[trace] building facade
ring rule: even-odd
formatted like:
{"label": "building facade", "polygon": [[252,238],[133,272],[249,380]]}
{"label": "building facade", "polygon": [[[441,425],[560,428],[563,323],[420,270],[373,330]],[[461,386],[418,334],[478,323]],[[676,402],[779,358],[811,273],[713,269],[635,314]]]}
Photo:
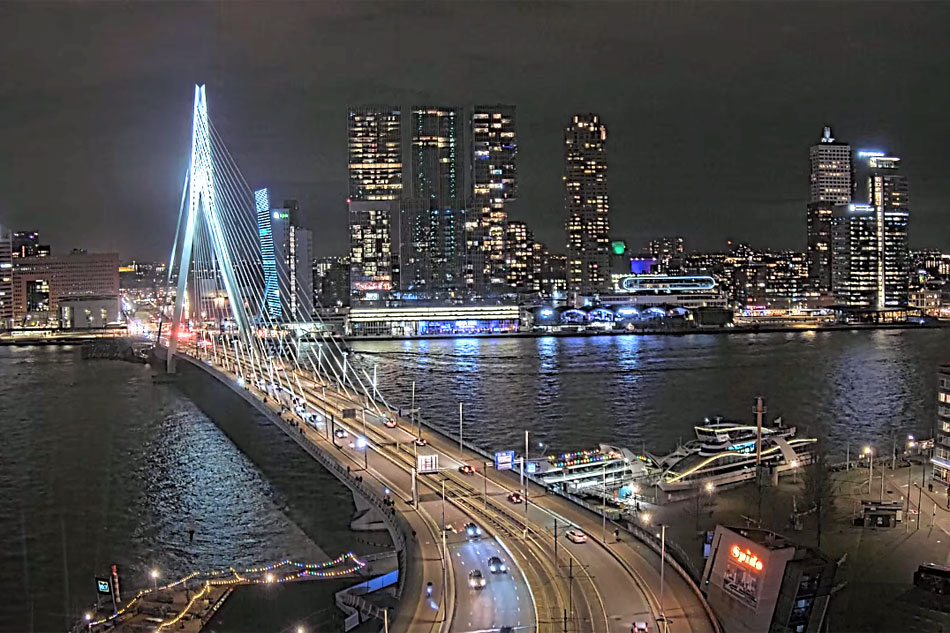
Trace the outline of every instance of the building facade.
{"label": "building facade", "polygon": [[509,206],[517,197],[517,140],[515,128],[515,107],[508,105],[474,106],[471,121],[471,163],[472,197],[468,209],[466,224],[466,282],[470,290],[477,295],[487,295],[503,293],[508,282],[507,267],[506,229],[509,215]]}
{"label": "building facade", "polygon": [[535,242],[533,235],[526,223],[518,221],[508,221],[505,240],[506,258],[506,284],[511,290],[520,294],[537,293],[540,289],[540,283],[542,246]]}
{"label": "building facade", "polygon": [[817,550],[800,546],[780,535],[765,529],[749,528],[732,528],[719,525],[715,531],[700,585],[724,630],[733,633],[815,633],[822,631],[836,572],[836,563]]}
{"label": "building facade", "polygon": [[459,296],[465,290],[464,267],[466,252],[465,228],[466,214],[463,196],[462,109],[454,107],[417,106],[412,108],[410,124],[411,134],[410,160],[411,194],[401,202],[399,230],[399,257],[400,289],[402,296],[418,299],[445,299]]}
{"label": "building facade", "polygon": [[312,272],[315,309],[338,307],[349,305],[350,293],[350,268],[348,257],[333,256],[314,259]]}
{"label": "building facade", "polygon": [[13,312],[13,284],[12,280],[13,264],[12,231],[0,224],[0,329],[7,329],[12,326]]}
{"label": "building facade", "polygon": [[267,188],[254,191],[257,215],[259,240],[265,286],[263,301],[265,310],[271,319],[290,322],[309,319],[313,308],[312,249],[312,233],[299,224],[299,206],[296,200],[286,200],[281,208],[271,207]]}
{"label": "building facade", "polygon": [[832,287],[832,265],[831,226],[835,205],[851,203],[854,190],[854,182],[851,146],[834,138],[830,127],[825,126],[821,140],[809,148],[810,177],[809,201],[807,207],[807,248],[809,281],[813,292],[820,297],[828,295]]}
{"label": "building facade", "polygon": [[609,271],[609,210],[606,151],[607,129],[597,114],[577,114],[565,130],[564,169],[568,280],[569,291],[581,294],[608,291],[610,286]]}
{"label": "building facade", "polygon": [[832,222],[832,286],[835,304],[847,308],[880,308],[879,288],[882,283],[877,213],[872,205],[853,203],[834,207]]}
{"label": "building facade", "polygon": [[878,284],[879,303],[882,308],[904,307],[908,305],[908,280],[909,268],[908,253],[909,189],[907,177],[899,172],[900,158],[882,155],[876,151],[867,154],[869,172],[868,181],[868,203],[874,206],[879,233],[880,269]]}
{"label": "building facade", "polygon": [[684,238],[677,236],[670,237],[660,237],[653,240],[649,243],[649,251],[652,258],[656,260],[657,264],[657,272],[670,272],[675,266],[678,261],[682,259],[685,253],[684,242]]}
{"label": "building facade", "polygon": [[937,416],[935,430],[934,452],[932,459],[933,470],[932,475],[935,480],[950,484],[950,364],[939,366],[938,375],[938,389]]}
{"label": "building facade", "polygon": [[12,254],[14,258],[29,257],[41,257],[50,255],[50,245],[39,244],[39,233],[36,231],[17,231],[12,234]]}
{"label": "building facade", "polygon": [[399,202],[403,195],[402,116],[399,106],[371,106],[351,107],[348,112],[348,161],[349,189],[347,201],[350,232],[350,300],[357,304],[363,301],[373,301],[388,297],[393,288],[392,267],[394,217],[398,211]]}
{"label": "building facade", "polygon": [[15,326],[33,325],[44,326],[59,320],[61,299],[65,297],[88,296],[119,296],[119,261],[117,253],[90,254],[86,253],[74,253],[66,256],[17,258],[13,270],[12,280],[13,290],[13,318]]}

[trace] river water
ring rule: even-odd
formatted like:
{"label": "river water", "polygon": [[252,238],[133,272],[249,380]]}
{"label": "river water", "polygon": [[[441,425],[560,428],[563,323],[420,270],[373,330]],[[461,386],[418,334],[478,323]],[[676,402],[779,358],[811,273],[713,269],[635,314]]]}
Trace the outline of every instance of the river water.
{"label": "river water", "polygon": [[[266,476],[199,409],[171,385],[153,384],[148,367],[116,361],[82,361],[78,349],[0,347],[0,596],[0,631],[62,631],[94,598],[94,577],[118,563],[125,596],[150,583],[148,570],[158,567],[164,579],[177,579],[193,570],[270,562],[288,557],[317,563],[354,546],[346,524],[353,510],[352,497],[305,454]],[[193,542],[188,538],[188,525],[196,527]]]}
{"label": "river water", "polygon": [[911,434],[930,437],[936,409],[936,367],[950,360],[950,329],[773,333],[721,335],[570,337],[417,340],[353,343],[361,364],[371,372],[376,364],[380,388],[393,404],[409,405],[412,381],[416,381],[416,398],[423,417],[456,436],[458,432],[458,403],[463,402],[463,436],[490,451],[524,447],[524,429],[531,432],[531,451],[566,451],[593,447],[603,441],[659,453],[673,449],[678,439],[692,439],[692,428],[707,416],[722,415],[733,420],[753,421],[752,409],[755,396],[766,397],[767,422],[781,415],[785,423],[825,440],[828,453],[844,457],[849,441],[853,451],[863,444],[874,443],[883,455],[890,452],[893,441]]}
{"label": "river water", "polygon": [[[344,527],[353,509],[352,498],[306,456],[282,458],[266,475],[175,387],[153,384],[148,368],[119,362],[79,360],[78,350],[55,348],[0,348],[0,591],[0,631],[62,631],[92,597],[93,577],[117,562],[128,587],[144,586],[150,568],[158,567],[167,579],[195,569],[257,563],[287,557],[315,560],[353,548],[353,535]],[[606,441],[660,452],[691,436],[691,427],[712,413],[751,421],[753,397],[766,396],[769,420],[777,415],[826,441],[833,454],[871,442],[886,454],[894,437],[929,434],[935,414],[936,367],[950,358],[950,330],[881,330],[850,332],[429,340],[354,343],[358,361],[370,371],[377,364],[381,390],[393,404],[409,405],[412,380],[417,382],[417,402],[426,418],[457,434],[459,400],[464,404],[464,437],[489,450],[522,447],[525,428],[531,431],[531,453],[578,449]],[[194,543],[186,536],[189,523],[197,527]]]}

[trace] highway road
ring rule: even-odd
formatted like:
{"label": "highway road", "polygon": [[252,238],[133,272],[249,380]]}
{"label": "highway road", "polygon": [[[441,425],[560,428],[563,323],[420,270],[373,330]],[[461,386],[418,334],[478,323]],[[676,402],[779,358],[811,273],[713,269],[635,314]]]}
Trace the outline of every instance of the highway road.
{"label": "highway road", "polygon": [[[416,531],[421,551],[422,574],[417,578],[407,579],[406,602],[415,603],[413,613],[394,623],[393,629],[417,631],[495,631],[509,621],[521,631],[533,632],[538,630],[533,598],[525,576],[511,557],[487,531],[481,539],[470,541],[464,535],[464,526],[474,518],[455,505],[451,494],[446,495],[448,502],[441,495],[441,477],[420,477],[418,513],[412,507],[411,475],[405,464],[393,460],[380,446],[382,437],[373,427],[384,428],[379,417],[370,415],[366,418],[368,427],[364,436],[361,415],[359,419],[340,420],[341,408],[321,401],[322,391],[317,395],[317,385],[308,379],[301,379],[303,386],[309,391],[308,400],[318,409],[335,412],[336,422],[321,421],[314,427],[300,425],[298,433],[315,443],[335,447],[354,477],[363,477],[364,483],[374,482],[380,493],[391,496],[397,510],[403,513]],[[474,591],[468,587],[468,571],[481,565],[488,581],[484,590]],[[500,556],[510,571],[506,574],[493,576],[487,572],[487,558],[492,555]],[[451,560],[446,576],[441,561],[441,536],[443,524],[447,525],[445,546]],[[414,436],[402,432],[399,437],[406,459],[412,461],[409,446],[415,447]],[[249,380],[247,389],[261,400],[268,394],[257,389],[257,380]],[[266,400],[276,414],[281,408],[272,396]],[[425,595],[425,582],[433,582],[432,598]],[[336,437],[336,429],[346,429],[346,437]],[[358,443],[357,437],[371,438],[369,444]],[[239,376],[218,368],[236,382]],[[444,621],[446,610],[452,623],[447,627]],[[290,412],[283,412],[283,419],[293,418]],[[351,403],[341,400],[343,406]]]}
{"label": "highway road", "polygon": [[[630,537],[615,543],[612,526],[603,540],[602,518],[564,498],[547,493],[541,486],[528,485],[528,503],[511,504],[508,493],[522,489],[517,473],[488,470],[483,455],[460,449],[457,442],[425,429],[426,446],[416,445],[416,432],[409,421],[379,410],[379,405],[360,396],[338,393],[333,383],[308,372],[295,372],[294,378],[307,393],[308,401],[348,429],[348,438],[332,438],[329,427],[322,430],[355,463],[368,463],[372,472],[382,475],[382,480],[399,486],[399,496],[411,502],[412,494],[407,474],[415,463],[415,453],[439,455],[440,471],[420,478],[420,514],[430,517],[429,524],[441,524],[442,505],[446,506],[446,522],[451,523],[480,515],[485,524],[501,536],[515,557],[510,560],[525,573],[527,583],[508,573],[514,599],[496,596],[496,592],[468,590],[467,573],[477,562],[467,550],[474,544],[464,542],[450,544],[452,577],[445,587],[457,597],[451,631],[489,631],[500,624],[494,620],[494,608],[500,604],[503,616],[524,614],[522,621],[536,618],[540,630],[628,633],[633,622],[646,621],[657,631],[657,617],[665,612],[673,633],[713,631],[714,627],[689,585],[668,566],[665,573],[667,583],[662,607],[659,602],[659,555]],[[588,543],[572,544],[563,535],[569,526],[582,529],[589,535]],[[344,409],[356,409],[358,417],[340,421]],[[458,472],[462,463],[475,467],[475,475]],[[354,434],[367,437],[368,448],[359,448]],[[443,503],[441,488],[443,482],[450,503]],[[394,429],[383,424],[388,418],[398,423]]]}

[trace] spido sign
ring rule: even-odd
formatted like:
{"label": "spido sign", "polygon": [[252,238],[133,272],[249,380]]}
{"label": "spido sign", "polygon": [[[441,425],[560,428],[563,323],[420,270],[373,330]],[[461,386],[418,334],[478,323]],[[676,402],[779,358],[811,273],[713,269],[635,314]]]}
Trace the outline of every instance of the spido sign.
{"label": "spido sign", "polygon": [[763,570],[763,564],[761,560],[747,549],[743,552],[738,545],[734,545],[731,550],[731,554],[734,559],[741,564],[758,571]]}

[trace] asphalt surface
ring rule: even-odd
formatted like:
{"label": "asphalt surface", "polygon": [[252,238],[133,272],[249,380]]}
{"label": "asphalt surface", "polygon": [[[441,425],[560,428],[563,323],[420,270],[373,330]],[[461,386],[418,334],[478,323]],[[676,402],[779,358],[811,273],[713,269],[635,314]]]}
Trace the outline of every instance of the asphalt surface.
{"label": "asphalt surface", "polygon": [[[511,504],[508,493],[524,489],[516,473],[488,470],[483,456],[464,450],[446,437],[422,428],[426,446],[415,445],[417,430],[406,420],[375,412],[378,405],[354,394],[337,393],[328,381],[300,373],[293,378],[307,391],[309,404],[334,418],[321,421],[315,429],[301,425],[313,441],[333,442],[355,473],[368,463],[368,474],[393,495],[397,510],[415,518],[424,578],[433,583],[433,598],[424,597],[424,580],[414,578],[402,602],[414,600],[409,592],[421,587],[420,596],[406,626],[413,631],[492,631],[501,626],[519,626],[518,631],[581,631],[585,633],[629,633],[633,621],[647,621],[652,630],[660,630],[656,618],[665,613],[673,633],[713,631],[713,626],[690,586],[668,566],[665,572],[666,585],[661,606],[659,599],[659,555],[630,537],[616,542],[611,524],[605,533],[599,516],[534,484],[528,484],[528,503]],[[451,531],[445,533],[451,562],[443,569],[441,539],[443,506],[446,523],[457,527],[473,519],[504,542],[511,554],[504,552],[511,569],[504,580],[487,573],[487,558],[479,550],[499,543],[492,538],[471,542]],[[418,477],[419,512],[413,512],[410,471],[418,455],[438,455],[440,471]],[[468,571],[479,565],[487,579],[486,588],[475,591],[468,586]],[[589,541],[580,545],[570,542],[564,534],[570,526],[587,532]],[[458,472],[463,462],[476,468],[474,475]],[[337,438],[329,427],[348,429],[346,438]],[[344,409],[356,410],[356,417],[342,419]],[[398,421],[395,429],[383,425],[388,418]],[[447,616],[452,626],[443,626]]]}

